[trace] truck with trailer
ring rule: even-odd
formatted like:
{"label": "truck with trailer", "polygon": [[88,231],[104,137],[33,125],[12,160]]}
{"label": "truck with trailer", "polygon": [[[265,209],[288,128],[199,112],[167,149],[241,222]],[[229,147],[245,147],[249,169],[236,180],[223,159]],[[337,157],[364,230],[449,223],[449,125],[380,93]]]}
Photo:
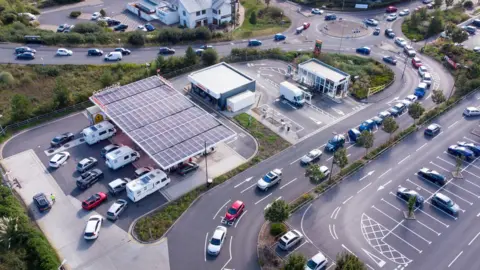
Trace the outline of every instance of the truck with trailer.
{"label": "truck with trailer", "polygon": [[156,169],[132,181],[127,183],[126,188],[126,192],[128,197],[131,201],[136,202],[157,191],[166,186],[170,183],[170,179],[161,169]]}
{"label": "truck with trailer", "polygon": [[280,84],[279,92],[280,90],[280,95],[281,99],[286,100],[296,106],[300,107],[304,105],[305,101],[305,95],[303,91],[300,88],[293,84],[287,81],[285,81]]}

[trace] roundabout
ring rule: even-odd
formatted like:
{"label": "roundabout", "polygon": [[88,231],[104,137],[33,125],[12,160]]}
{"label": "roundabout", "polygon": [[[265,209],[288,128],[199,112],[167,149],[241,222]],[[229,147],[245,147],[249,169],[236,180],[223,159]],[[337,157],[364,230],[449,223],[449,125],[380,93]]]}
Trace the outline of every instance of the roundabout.
{"label": "roundabout", "polygon": [[340,38],[348,38],[353,39],[371,34],[371,32],[368,27],[365,26],[365,24],[358,22],[346,20],[340,20],[338,21],[328,21],[323,24],[319,25],[319,30],[326,35],[333,37]]}

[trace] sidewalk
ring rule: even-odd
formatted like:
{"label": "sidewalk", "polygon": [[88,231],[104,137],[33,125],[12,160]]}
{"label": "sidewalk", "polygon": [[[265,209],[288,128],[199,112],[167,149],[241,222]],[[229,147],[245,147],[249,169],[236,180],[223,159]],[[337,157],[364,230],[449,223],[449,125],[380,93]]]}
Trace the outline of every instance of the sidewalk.
{"label": "sidewalk", "polygon": [[[61,260],[66,259],[69,269],[100,269],[104,270],[125,269],[153,269],[170,270],[167,241],[150,245],[142,245],[131,239],[129,234],[108,220],[104,220],[99,238],[94,241],[84,241],[83,236],[84,227],[90,215],[99,214],[94,211],[87,212],[81,209],[81,202],[72,196],[64,194],[54,179],[31,149],[5,159],[0,162],[9,173],[9,179],[17,178],[22,188],[15,188],[33,215],[38,225],[58,253]],[[56,201],[51,210],[45,213],[40,213],[33,204],[33,196],[41,191],[49,197],[50,193],[55,193]]]}

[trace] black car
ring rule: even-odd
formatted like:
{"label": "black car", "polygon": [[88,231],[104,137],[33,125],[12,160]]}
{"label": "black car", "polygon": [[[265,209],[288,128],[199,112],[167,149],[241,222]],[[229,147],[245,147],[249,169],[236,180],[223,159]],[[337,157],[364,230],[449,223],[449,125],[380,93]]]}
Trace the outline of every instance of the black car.
{"label": "black car", "polygon": [[407,109],[407,106],[403,103],[398,103],[392,107],[400,113],[398,114],[400,114],[404,113]]}
{"label": "black car", "polygon": [[434,136],[440,133],[441,129],[441,126],[437,124],[431,124],[425,129],[424,134],[424,135],[429,136]]}
{"label": "black car", "polygon": [[57,136],[52,139],[51,144],[52,147],[58,147],[74,139],[74,134],[70,132],[66,132],[68,133],[64,133]]}
{"label": "black car", "polygon": [[452,145],[448,147],[447,152],[453,156],[461,158],[467,161],[471,161],[471,160],[475,159],[475,155],[473,151],[470,150],[465,147],[463,147],[456,145]]}
{"label": "black car", "polygon": [[380,28],[377,27],[377,29],[376,27],[373,33],[373,35],[377,36],[380,35]]}
{"label": "black car", "polygon": [[393,29],[386,29],[384,33],[385,33],[385,37],[386,36],[389,38],[393,38],[395,37],[395,33],[394,33]]}
{"label": "black car", "polygon": [[211,45],[203,45],[198,48],[205,50],[209,49],[213,49],[213,46]]}
{"label": "black car", "polygon": [[101,157],[104,158],[105,158],[107,153],[114,151],[122,146],[118,144],[110,144],[108,145],[103,148],[102,147],[101,153]]}
{"label": "black car", "polygon": [[28,47],[18,47],[16,48],[15,49],[15,54],[21,54],[26,52],[33,53],[33,54],[36,53],[36,50],[32,49]]}
{"label": "black car", "polygon": [[128,27],[128,25],[123,24],[119,24],[121,25],[118,25],[114,27],[114,31],[125,31]]}
{"label": "black car", "polygon": [[93,169],[82,174],[76,179],[76,183],[77,187],[84,190],[91,186],[99,180],[104,176],[102,171],[98,169]]}
{"label": "black car", "polygon": [[35,54],[30,52],[23,52],[25,53],[21,53],[16,56],[16,59],[21,60],[31,60],[35,59]]}
{"label": "black car", "polygon": [[423,205],[424,201],[424,197],[423,197],[415,191],[404,187],[399,187],[396,194],[398,198],[400,198],[407,202],[409,201],[411,197],[415,197],[416,199],[415,205],[416,207],[420,207]]}
{"label": "black car", "polygon": [[199,165],[192,162],[188,162],[181,165],[179,169],[178,167],[177,173],[183,176],[189,173],[198,169]]}
{"label": "black car", "polygon": [[398,64],[397,63],[397,59],[396,59],[392,56],[385,56],[383,57],[383,61],[386,61],[384,62],[394,65]]}
{"label": "black car", "polygon": [[446,177],[437,172],[438,171],[431,170],[427,168],[423,168],[419,170],[417,174],[421,177],[427,180],[437,184],[440,185],[444,185],[446,182]]}
{"label": "black car", "polygon": [[392,107],[393,108],[389,108],[387,111],[392,117],[396,117],[400,115],[401,114],[396,108]]}
{"label": "black car", "polygon": [[130,55],[131,53],[131,51],[127,49],[123,48],[115,48],[115,50],[113,51],[120,52],[123,54],[121,55]]}
{"label": "black car", "polygon": [[161,47],[159,50],[159,54],[163,54],[161,55],[168,54],[174,54],[175,52],[175,50],[171,48],[165,47]]}
{"label": "black car", "polygon": [[33,198],[33,200],[39,211],[42,212],[49,210],[51,208],[51,204],[44,193],[37,193]]}
{"label": "black car", "polygon": [[121,24],[121,21],[120,21],[113,19],[108,19],[107,21],[107,25],[110,26],[116,26]]}
{"label": "black car", "polygon": [[103,51],[95,48],[96,49],[89,49],[87,53],[88,56],[99,56],[103,55]]}

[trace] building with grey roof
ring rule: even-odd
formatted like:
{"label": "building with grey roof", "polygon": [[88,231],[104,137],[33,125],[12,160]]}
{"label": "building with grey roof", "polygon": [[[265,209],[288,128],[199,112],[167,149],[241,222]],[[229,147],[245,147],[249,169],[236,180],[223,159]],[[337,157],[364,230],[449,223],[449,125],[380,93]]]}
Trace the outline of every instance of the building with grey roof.
{"label": "building with grey roof", "polygon": [[220,25],[225,22],[230,22],[232,19],[232,4],[236,5],[236,0],[179,0],[179,7],[180,25],[190,28],[209,25]]}

